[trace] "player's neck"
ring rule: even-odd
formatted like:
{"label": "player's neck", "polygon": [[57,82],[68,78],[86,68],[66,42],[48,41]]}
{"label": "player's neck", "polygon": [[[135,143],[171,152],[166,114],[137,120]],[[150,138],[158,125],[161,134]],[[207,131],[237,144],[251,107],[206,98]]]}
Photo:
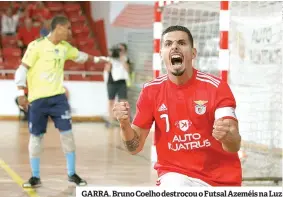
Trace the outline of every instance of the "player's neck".
{"label": "player's neck", "polygon": [[179,76],[175,76],[172,74],[168,75],[169,79],[175,84],[177,85],[181,85],[185,84],[192,78],[193,74],[193,68],[191,67],[187,69],[186,70],[183,75]]}
{"label": "player's neck", "polygon": [[55,45],[59,44],[61,40],[57,39],[54,34],[52,34],[47,38]]}

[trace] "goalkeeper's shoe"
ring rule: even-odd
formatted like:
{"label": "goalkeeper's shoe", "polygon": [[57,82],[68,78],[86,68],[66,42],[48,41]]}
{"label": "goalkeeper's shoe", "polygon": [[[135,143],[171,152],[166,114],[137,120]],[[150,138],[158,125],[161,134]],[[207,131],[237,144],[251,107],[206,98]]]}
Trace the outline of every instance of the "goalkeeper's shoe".
{"label": "goalkeeper's shoe", "polygon": [[68,177],[69,182],[73,182],[78,186],[83,186],[87,185],[87,182],[79,177],[77,174],[75,174],[73,175]]}
{"label": "goalkeeper's shoe", "polygon": [[41,186],[41,182],[40,178],[35,177],[31,177],[28,181],[22,184],[22,187],[25,188],[34,188],[39,187]]}

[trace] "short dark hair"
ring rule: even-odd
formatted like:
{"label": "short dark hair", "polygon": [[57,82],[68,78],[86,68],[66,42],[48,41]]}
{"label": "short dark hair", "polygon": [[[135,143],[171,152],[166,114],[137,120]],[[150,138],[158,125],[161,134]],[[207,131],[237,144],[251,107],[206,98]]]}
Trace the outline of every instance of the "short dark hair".
{"label": "short dark hair", "polygon": [[51,31],[53,31],[56,27],[58,24],[63,25],[67,24],[69,22],[68,18],[67,18],[64,16],[56,16],[52,19],[51,24]]}
{"label": "short dark hair", "polygon": [[177,31],[182,31],[186,33],[187,33],[189,41],[190,41],[192,48],[194,45],[194,43],[192,35],[189,29],[183,26],[177,25],[173,26],[170,26],[163,31],[162,36],[162,37],[167,33]]}

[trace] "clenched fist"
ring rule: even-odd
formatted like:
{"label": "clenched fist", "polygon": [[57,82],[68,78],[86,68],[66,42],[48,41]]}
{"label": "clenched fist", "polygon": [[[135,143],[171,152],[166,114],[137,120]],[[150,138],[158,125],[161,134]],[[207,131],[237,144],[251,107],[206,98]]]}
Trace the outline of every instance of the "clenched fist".
{"label": "clenched fist", "polygon": [[230,137],[233,132],[233,131],[237,129],[234,123],[237,121],[230,119],[218,119],[220,120],[216,120],[213,127],[214,127],[212,134],[213,137],[217,140],[221,142],[225,141],[230,134]]}
{"label": "clenched fist", "polygon": [[130,116],[129,111],[130,107],[128,102],[119,102],[114,104],[113,113],[114,115],[120,123],[123,122],[130,121]]}
{"label": "clenched fist", "polygon": [[18,103],[21,109],[23,109],[25,111],[29,110],[28,109],[29,102],[28,101],[26,97],[27,96],[20,96],[17,98],[18,102]]}

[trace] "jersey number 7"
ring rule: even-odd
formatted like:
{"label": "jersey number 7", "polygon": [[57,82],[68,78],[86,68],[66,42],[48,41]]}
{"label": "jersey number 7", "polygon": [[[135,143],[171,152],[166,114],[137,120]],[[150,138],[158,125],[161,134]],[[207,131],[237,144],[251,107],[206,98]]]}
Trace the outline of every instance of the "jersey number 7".
{"label": "jersey number 7", "polygon": [[161,114],[160,117],[162,120],[164,118],[165,119],[166,127],[166,132],[169,132],[170,128],[169,119],[168,114]]}

